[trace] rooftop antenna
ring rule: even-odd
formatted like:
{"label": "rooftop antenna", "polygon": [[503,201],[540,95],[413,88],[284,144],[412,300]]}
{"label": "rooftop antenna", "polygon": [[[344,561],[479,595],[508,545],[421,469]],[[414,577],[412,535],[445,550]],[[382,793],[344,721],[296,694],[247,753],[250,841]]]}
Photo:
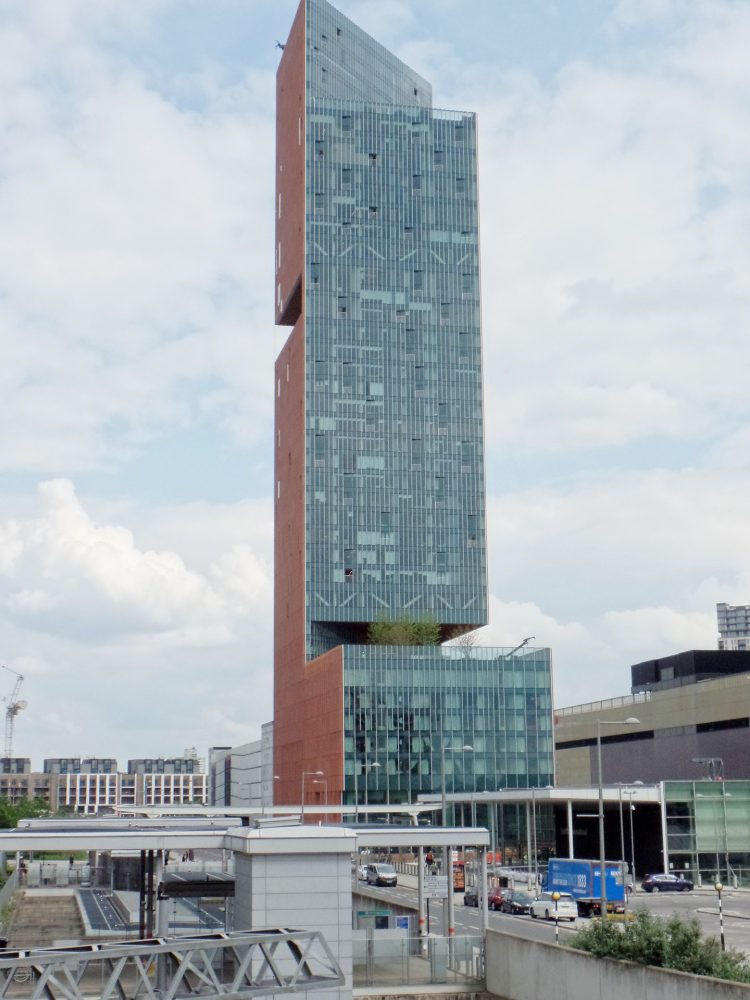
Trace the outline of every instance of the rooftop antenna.
{"label": "rooftop antenna", "polygon": [[0,665],[1,668],[15,675],[16,679],[10,696],[2,700],[6,702],[5,720],[4,756],[11,759],[13,755],[13,743],[15,718],[19,712],[27,707],[27,702],[18,697],[24,678],[20,673],[4,665]]}

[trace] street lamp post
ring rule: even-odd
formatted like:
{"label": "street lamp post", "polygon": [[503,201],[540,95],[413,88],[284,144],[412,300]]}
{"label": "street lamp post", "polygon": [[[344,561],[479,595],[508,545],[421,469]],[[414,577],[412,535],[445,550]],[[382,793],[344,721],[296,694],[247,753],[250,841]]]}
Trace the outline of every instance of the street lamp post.
{"label": "street lamp post", "polygon": [[[454,902],[453,879],[452,852],[450,845],[445,845],[443,856],[443,869],[448,879],[447,886],[447,922],[447,932],[449,939],[455,935],[454,919]],[[447,825],[446,778],[445,769],[445,756],[447,752],[473,752],[473,747],[467,744],[457,747],[444,746],[441,740],[441,780],[442,824],[445,829]],[[482,890],[486,895],[486,884]]]}
{"label": "street lamp post", "polygon": [[628,797],[629,813],[630,843],[631,865],[631,877],[634,886],[636,878],[635,861],[634,838],[634,830],[633,813],[635,809],[632,799],[635,794],[635,790],[621,784],[620,787],[621,796],[624,795]]}
{"label": "street lamp post", "polygon": [[354,814],[355,824],[358,824],[358,780],[359,762],[357,758],[356,751],[353,758],[354,798]]}
{"label": "street lamp post", "polygon": [[726,798],[731,797],[731,793],[727,793],[723,780],[721,785],[722,791],[721,799],[722,801],[722,814],[724,837],[724,847],[726,871],[728,881],[733,877],[735,889],[737,885],[737,880],[731,869],[730,862],[728,838],[727,809]]}
{"label": "street lamp post", "polygon": [[722,899],[722,892],[723,886],[718,878],[714,887],[717,892],[718,898],[719,917],[720,923],[720,938],[722,951],[725,951],[725,942],[723,918]]}
{"label": "street lamp post", "polygon": [[599,829],[600,877],[600,913],[603,919],[606,919],[607,913],[606,858],[605,845],[603,780],[602,771],[601,736],[601,726],[606,725],[640,725],[640,720],[632,716],[624,720],[605,720],[597,719],[597,738],[598,786],[599,810],[598,815]]}
{"label": "street lamp post", "polygon": [[[724,760],[720,757],[697,757],[690,760],[694,763],[707,764],[709,769],[709,780],[721,782],[721,796],[713,800],[721,801],[722,805],[726,875],[728,881],[731,875],[729,857],[726,808],[726,798],[731,797],[731,793],[726,793],[724,783]],[[716,835],[716,876],[718,881],[721,877],[719,858],[719,850],[718,835]],[[705,797],[700,793],[696,793],[697,797]]]}
{"label": "street lamp post", "polygon": [[625,857],[625,846],[622,793],[623,795],[622,783],[619,783],[619,815],[620,829],[621,851],[621,877],[625,895],[625,902],[627,905],[627,885],[625,875],[626,862]]}
{"label": "street lamp post", "polygon": [[314,778],[323,777],[325,776],[323,770],[318,770],[314,771],[303,771],[301,781],[301,822],[304,826],[305,802],[305,778],[309,776]]}
{"label": "street lamp post", "polygon": [[558,945],[559,943],[559,930],[558,907],[558,903],[561,895],[559,891],[555,890],[552,894],[552,898],[554,902],[555,906],[555,944]]}
{"label": "street lamp post", "polygon": [[[276,782],[281,780],[281,776],[275,773],[272,777],[270,790],[271,804],[272,809],[275,804],[275,792]],[[264,805],[265,808],[265,802]]]}
{"label": "street lamp post", "polygon": [[532,838],[533,854],[534,887],[535,895],[538,891],[539,886],[538,867],[537,829],[536,806],[536,799],[535,801],[536,788],[532,786],[532,818],[533,834]]}
{"label": "street lamp post", "polygon": [[[359,807],[358,796],[358,761],[355,756],[354,765],[354,786],[355,808],[355,823],[358,822]],[[367,770],[370,768],[380,768],[380,763],[376,762],[364,762],[362,766],[365,776],[365,804],[367,807],[367,797],[368,793],[367,784]]]}
{"label": "street lamp post", "polygon": [[365,763],[363,768],[365,773],[365,811],[367,816],[368,802],[368,786],[367,773],[368,769],[378,769],[382,766],[379,762],[375,761],[376,762]]}
{"label": "street lamp post", "polygon": [[[707,802],[722,803],[723,825],[723,834],[725,861],[727,873],[727,879],[730,879],[730,868],[728,846],[728,837],[726,807],[726,799],[732,797],[731,793],[727,793],[723,784],[721,789],[722,793],[721,796],[707,796],[700,792],[695,793],[696,799],[700,798]],[[718,824],[716,820],[716,813],[714,813],[714,832],[716,863],[716,879],[721,880],[720,847]]]}
{"label": "street lamp post", "polygon": [[[313,779],[313,785],[323,785],[324,805],[327,806],[328,804],[328,783],[325,777],[321,779]],[[320,818],[318,823],[319,827],[322,823],[322,820]],[[327,817],[327,813],[323,814]]]}
{"label": "street lamp post", "polygon": [[448,752],[473,752],[473,747],[467,744],[459,747],[450,747],[441,745],[441,793],[442,815],[442,825],[447,827],[447,804],[446,787],[445,754]]}

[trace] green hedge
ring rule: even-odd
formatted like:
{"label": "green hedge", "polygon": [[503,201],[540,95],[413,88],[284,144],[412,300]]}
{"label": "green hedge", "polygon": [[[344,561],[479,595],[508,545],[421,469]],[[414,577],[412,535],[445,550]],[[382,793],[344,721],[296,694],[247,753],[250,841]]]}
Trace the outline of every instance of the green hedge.
{"label": "green hedge", "polygon": [[744,955],[734,950],[722,951],[718,940],[714,937],[703,937],[697,919],[684,920],[677,916],[661,919],[644,910],[637,910],[633,921],[625,924],[596,920],[576,933],[571,943],[573,947],[603,957],[628,960],[642,964],[745,983],[750,983],[750,968]]}

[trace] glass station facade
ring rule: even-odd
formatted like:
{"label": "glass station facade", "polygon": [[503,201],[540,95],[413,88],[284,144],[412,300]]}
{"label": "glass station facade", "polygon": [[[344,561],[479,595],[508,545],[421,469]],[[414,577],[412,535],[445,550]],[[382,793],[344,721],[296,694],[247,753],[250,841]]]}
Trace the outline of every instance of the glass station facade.
{"label": "glass station facade", "polygon": [[750,781],[715,781],[670,781],[664,783],[667,847],[671,869],[685,874],[697,882],[699,874],[703,883],[712,884],[718,878],[725,885],[750,884]]}

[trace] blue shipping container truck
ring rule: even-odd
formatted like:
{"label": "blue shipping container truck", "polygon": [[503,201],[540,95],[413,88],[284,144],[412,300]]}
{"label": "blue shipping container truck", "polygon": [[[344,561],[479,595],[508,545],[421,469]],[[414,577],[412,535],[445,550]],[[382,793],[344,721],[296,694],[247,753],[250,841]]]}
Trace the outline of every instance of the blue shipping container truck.
{"label": "blue shipping container truck", "polygon": [[[586,910],[586,905],[601,899],[600,869],[602,864],[598,861],[575,859],[550,858],[544,887],[549,891],[568,892],[585,906],[579,906],[579,911]],[[606,891],[608,903],[616,904],[615,908],[620,909],[626,900],[626,891],[620,863],[608,862],[606,866]]]}

